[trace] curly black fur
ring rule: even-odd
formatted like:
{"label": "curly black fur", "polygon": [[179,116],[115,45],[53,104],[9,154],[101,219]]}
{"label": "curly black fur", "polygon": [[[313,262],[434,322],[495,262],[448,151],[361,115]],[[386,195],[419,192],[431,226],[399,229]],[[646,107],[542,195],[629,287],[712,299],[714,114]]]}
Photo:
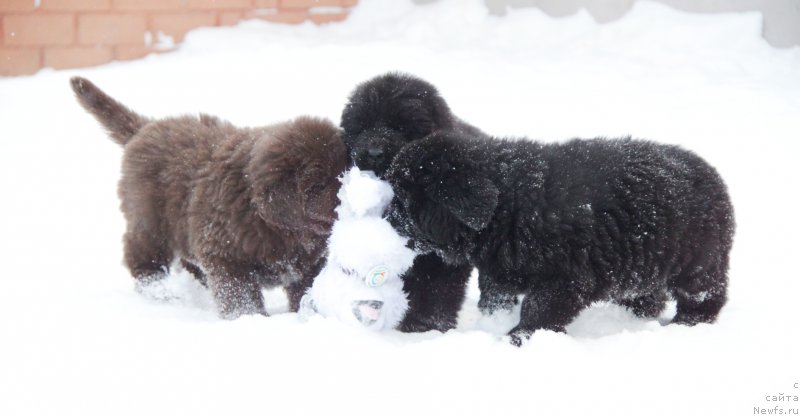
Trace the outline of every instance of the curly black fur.
{"label": "curly black fur", "polygon": [[462,131],[466,133],[485,135],[476,128],[462,121],[452,114],[447,104],[432,84],[411,75],[399,73],[387,73],[364,82],[357,86],[350,96],[341,116],[341,126],[344,132],[343,139],[348,149],[351,162],[363,170],[373,170],[379,177],[383,176],[393,157],[401,148],[412,141],[422,138],[436,131],[451,130]]}
{"label": "curly black fur", "polygon": [[[364,170],[372,170],[379,176],[383,177],[394,155],[405,146],[434,132],[455,131],[467,133],[473,136],[485,136],[480,130],[462,121],[452,114],[447,104],[432,84],[413,76],[399,73],[388,73],[369,80],[357,86],[350,96],[341,116],[343,139],[348,150],[349,162]],[[411,269],[404,277],[404,289],[409,295],[410,307],[406,317],[399,327],[402,331],[425,331],[433,329],[444,331],[455,327],[458,312],[464,299],[464,294],[471,269],[469,265],[447,265],[435,254],[418,257]]]}
{"label": "curly black fur", "polygon": [[724,183],[715,170],[697,155],[678,147],[628,139],[573,140],[562,144],[542,144],[524,140],[512,141],[441,132],[408,145],[397,154],[386,175],[397,195],[389,216],[396,227],[411,237],[418,249],[436,252],[452,265],[474,265],[479,269],[480,309],[485,313],[511,308],[519,295],[524,295],[520,323],[509,333],[517,345],[538,329],[562,330],[585,308],[595,301],[610,300],[628,307],[638,316],[655,317],[662,311],[669,296],[677,300],[677,313],[672,322],[691,325],[701,322],[713,322],[726,301],[727,270],[734,229],[733,209]]}

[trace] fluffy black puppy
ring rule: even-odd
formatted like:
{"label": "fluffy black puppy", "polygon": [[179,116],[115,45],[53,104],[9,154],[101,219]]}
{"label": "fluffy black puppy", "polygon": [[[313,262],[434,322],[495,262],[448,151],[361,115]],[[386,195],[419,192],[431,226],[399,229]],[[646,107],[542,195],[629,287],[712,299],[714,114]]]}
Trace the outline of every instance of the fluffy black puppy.
{"label": "fluffy black puppy", "polygon": [[[475,136],[486,136],[480,130],[463,122],[452,114],[447,104],[432,84],[413,76],[399,73],[388,73],[369,80],[357,86],[350,96],[341,116],[341,127],[350,162],[363,170],[373,170],[378,176],[383,177],[395,154],[405,146],[434,132],[445,131],[456,131]],[[409,295],[409,308],[406,317],[398,328],[403,331],[425,331],[433,329],[444,331],[455,327],[458,312],[463,302],[466,285],[472,268],[468,265],[447,265],[434,253],[418,256],[414,264],[404,277],[404,289]]]}
{"label": "fluffy black puppy", "polygon": [[341,126],[344,132],[343,139],[348,149],[351,162],[363,170],[373,170],[378,177],[383,177],[395,154],[405,145],[437,131],[456,131],[475,136],[486,136],[483,132],[454,116],[445,101],[432,84],[411,75],[393,72],[378,76],[358,85],[351,94],[341,116]]}
{"label": "fluffy black puppy", "polygon": [[670,296],[677,300],[677,313],[672,322],[692,325],[701,322],[713,322],[726,301],[728,259],[734,231],[733,209],[724,183],[715,170],[698,156],[678,147],[626,139],[573,140],[562,144],[541,144],[525,140],[509,141],[442,132],[415,142],[400,150],[386,175],[397,195],[389,217],[422,250],[433,250],[451,264],[470,264],[479,268],[480,308],[484,314],[511,307],[519,294],[524,294],[520,322],[510,333],[513,343],[519,344],[538,328],[560,331],[594,301],[609,300],[622,304],[641,317],[657,317]]}

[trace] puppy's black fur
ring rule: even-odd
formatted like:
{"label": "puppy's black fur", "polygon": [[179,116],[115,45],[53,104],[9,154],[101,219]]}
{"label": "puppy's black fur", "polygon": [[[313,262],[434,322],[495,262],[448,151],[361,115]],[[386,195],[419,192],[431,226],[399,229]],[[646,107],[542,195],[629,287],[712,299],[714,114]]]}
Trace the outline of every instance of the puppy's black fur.
{"label": "puppy's black fur", "polygon": [[437,133],[402,148],[386,174],[397,195],[390,212],[391,221],[411,238],[420,250],[434,251],[452,265],[474,265],[479,269],[480,309],[485,313],[512,307],[518,295],[524,295],[520,322],[509,334],[517,345],[538,329],[562,330],[585,308],[595,301],[610,300],[629,307],[637,316],[654,317],[661,313],[669,296],[677,300],[677,313],[672,322],[691,325],[701,322],[713,322],[726,301],[728,263],[734,229],[733,209],[724,183],[715,170],[697,155],[678,147],[627,139],[574,140],[561,144],[541,144],[525,140],[509,141],[451,133]]}
{"label": "puppy's black fur", "polygon": [[436,131],[459,131],[467,134],[485,136],[480,130],[462,121],[452,114],[447,104],[432,84],[411,75],[399,73],[388,73],[369,80],[357,86],[350,96],[341,116],[341,126],[344,132],[343,139],[348,149],[351,162],[363,170],[373,170],[378,177],[383,177],[394,155],[404,146],[412,141],[422,138]]}
{"label": "puppy's black fur", "polygon": [[[475,136],[486,136],[481,131],[455,117],[435,87],[426,81],[406,74],[388,73],[369,80],[357,86],[350,96],[341,116],[341,125],[350,163],[364,170],[373,170],[378,176],[383,177],[394,155],[405,146],[434,132],[455,131]],[[467,265],[447,265],[434,253],[417,257],[414,264],[404,277],[404,289],[409,295],[410,308],[399,329],[405,331],[425,331],[433,329],[444,331],[455,327],[458,312],[463,301],[467,281],[472,268]]]}

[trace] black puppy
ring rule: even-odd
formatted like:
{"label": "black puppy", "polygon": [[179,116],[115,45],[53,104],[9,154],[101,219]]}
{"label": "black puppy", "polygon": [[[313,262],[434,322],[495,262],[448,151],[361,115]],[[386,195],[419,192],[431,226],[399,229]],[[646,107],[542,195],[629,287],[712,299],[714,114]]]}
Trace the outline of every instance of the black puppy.
{"label": "black puppy", "polygon": [[[474,136],[486,136],[481,131],[455,117],[435,87],[426,81],[406,74],[388,73],[369,80],[357,86],[351,94],[340,118],[344,141],[348,151],[350,163],[364,170],[373,170],[378,176],[383,177],[394,155],[405,146],[434,132],[443,131],[458,131]],[[414,264],[404,277],[404,289],[409,295],[409,310],[399,329],[403,331],[425,331],[433,329],[444,331],[455,327],[458,313],[463,302],[466,285],[472,268],[468,265],[447,265],[434,253],[418,256]]]}
{"label": "black puppy", "polygon": [[344,132],[343,139],[348,149],[351,162],[363,170],[373,170],[378,177],[383,177],[394,155],[405,145],[437,131],[456,131],[475,136],[486,136],[483,132],[461,120],[452,114],[447,104],[432,84],[411,75],[399,73],[387,73],[364,82],[357,86],[350,96],[341,116],[341,126]]}
{"label": "black puppy", "polygon": [[480,308],[484,314],[511,307],[519,294],[524,296],[519,324],[510,333],[513,343],[519,344],[538,328],[562,331],[581,311],[595,301],[610,300],[630,308],[639,317],[657,317],[670,296],[677,300],[677,313],[672,322],[691,325],[701,322],[713,322],[726,301],[727,270],[734,229],[733,209],[724,183],[715,170],[695,154],[677,147],[627,139],[574,140],[561,144],[541,144],[525,140],[509,141],[442,132],[412,143],[399,151],[386,175],[397,195],[390,216],[394,224],[412,239],[420,250],[433,250],[452,265],[470,264],[479,268]]}

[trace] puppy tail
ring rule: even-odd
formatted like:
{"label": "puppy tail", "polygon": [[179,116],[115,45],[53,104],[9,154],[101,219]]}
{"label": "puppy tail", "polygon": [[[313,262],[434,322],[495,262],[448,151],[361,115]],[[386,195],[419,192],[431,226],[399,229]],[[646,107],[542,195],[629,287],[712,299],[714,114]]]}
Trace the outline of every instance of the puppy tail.
{"label": "puppy tail", "polygon": [[145,125],[150,121],[146,118],[137,114],[109,96],[88,80],[80,77],[73,77],[70,81],[79,103],[102,124],[115,142],[123,146]]}

